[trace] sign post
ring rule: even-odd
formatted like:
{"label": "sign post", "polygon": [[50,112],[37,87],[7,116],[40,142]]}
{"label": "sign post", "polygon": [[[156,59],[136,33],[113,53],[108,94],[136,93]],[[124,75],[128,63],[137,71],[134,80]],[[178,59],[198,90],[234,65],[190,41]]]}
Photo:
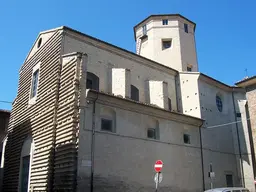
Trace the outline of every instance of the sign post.
{"label": "sign post", "polygon": [[156,184],[156,192],[157,192],[159,183],[161,183],[163,178],[163,176],[161,172],[163,166],[163,162],[161,160],[157,160],[154,166],[154,168],[156,172],[154,179],[154,180]]}
{"label": "sign post", "polygon": [[210,163],[210,167],[209,176],[211,179],[211,189],[213,189],[213,178],[215,177],[215,173],[213,172],[212,163]]}

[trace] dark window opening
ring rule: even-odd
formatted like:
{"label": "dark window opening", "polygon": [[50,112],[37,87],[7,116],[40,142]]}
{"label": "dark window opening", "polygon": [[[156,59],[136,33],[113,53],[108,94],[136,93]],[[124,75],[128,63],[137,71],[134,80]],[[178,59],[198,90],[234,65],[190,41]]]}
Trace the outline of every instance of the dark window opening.
{"label": "dark window opening", "polygon": [[164,19],[163,21],[162,19],[162,24],[164,25],[168,25],[168,19]]}
{"label": "dark window opening", "polygon": [[38,69],[33,73],[32,82],[31,97],[32,98],[36,96],[37,92],[38,81],[39,69]]}
{"label": "dark window opening", "polygon": [[87,76],[86,87],[87,89],[91,89],[99,91],[99,77],[94,74],[90,72],[87,72]]}
{"label": "dark window opening", "polygon": [[28,190],[29,174],[30,160],[30,156],[26,156],[22,157],[22,165],[21,169],[22,167],[21,174],[21,181],[20,185],[21,184],[20,188],[22,192],[24,192]]}
{"label": "dark window opening", "polygon": [[101,119],[101,130],[106,131],[108,131],[113,132],[112,125],[112,120],[106,119]]}
{"label": "dark window opening", "polygon": [[172,99],[168,98],[168,107],[171,112],[172,109],[172,105],[171,100]]}
{"label": "dark window opening", "polygon": [[142,28],[143,30],[143,35],[146,35],[147,33],[147,28],[145,24]]}
{"label": "dark window opening", "polygon": [[187,71],[191,72],[192,71],[192,67],[189,67],[188,65],[187,70]]}
{"label": "dark window opening", "polygon": [[216,104],[219,111],[222,112],[223,106],[222,101],[220,97],[221,96],[216,96]]}
{"label": "dark window opening", "polygon": [[139,101],[139,92],[138,88],[137,88],[133,85],[131,85],[131,99],[137,101]]}
{"label": "dark window opening", "polygon": [[156,139],[156,130],[153,128],[149,128],[147,131],[147,137],[152,139]]}
{"label": "dark window opening", "polygon": [[183,138],[185,144],[190,144],[190,135],[186,134],[185,135],[184,133]]}
{"label": "dark window opening", "polygon": [[184,30],[187,34],[188,32],[188,24],[184,24]]}
{"label": "dark window opening", "polygon": [[42,38],[41,37],[38,41],[37,46],[38,49],[40,47],[42,42]]}
{"label": "dark window opening", "polygon": [[233,176],[231,174],[227,174],[226,177],[226,181],[227,187],[233,187]]}
{"label": "dark window opening", "polygon": [[235,114],[237,115],[236,116],[239,118],[241,118],[241,113],[239,112]]}
{"label": "dark window opening", "polygon": [[166,40],[162,41],[162,49],[167,49],[171,47],[171,40]]}

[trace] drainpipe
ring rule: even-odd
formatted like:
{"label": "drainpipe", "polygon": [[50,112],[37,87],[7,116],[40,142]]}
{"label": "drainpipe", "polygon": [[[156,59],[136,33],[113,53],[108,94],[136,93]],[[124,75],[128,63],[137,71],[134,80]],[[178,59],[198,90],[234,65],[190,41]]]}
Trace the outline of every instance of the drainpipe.
{"label": "drainpipe", "polygon": [[96,106],[96,102],[98,99],[99,93],[97,93],[97,97],[96,98],[93,102],[93,106],[92,123],[92,127],[91,144],[91,175],[90,188],[90,192],[93,192],[94,178],[94,161],[95,139],[95,116]]}
{"label": "drainpipe", "polygon": [[238,126],[236,112],[235,104],[234,95],[234,88],[232,88],[232,97],[234,112],[235,120],[236,124],[235,122],[236,126],[236,131],[238,140],[239,152],[240,160],[242,175],[241,173],[242,181],[242,187],[246,186],[245,185],[244,176],[243,163],[241,151],[240,138]]}
{"label": "drainpipe", "polygon": [[204,120],[201,125],[199,127],[200,143],[200,147],[201,155],[201,159],[202,173],[203,187],[203,191],[205,191],[205,184],[204,169],[204,162],[203,155],[202,140],[202,136],[201,129],[204,123]]}

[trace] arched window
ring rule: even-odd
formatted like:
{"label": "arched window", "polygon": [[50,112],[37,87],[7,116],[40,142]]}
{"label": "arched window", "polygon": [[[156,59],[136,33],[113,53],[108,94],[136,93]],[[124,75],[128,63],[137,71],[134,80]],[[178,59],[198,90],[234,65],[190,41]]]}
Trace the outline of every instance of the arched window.
{"label": "arched window", "polygon": [[96,75],[90,72],[87,72],[87,76],[86,87],[88,89],[98,90],[97,91],[99,90],[99,77]]}
{"label": "arched window", "polygon": [[216,105],[219,111],[222,112],[223,108],[223,103],[220,95],[217,94],[216,97]]}
{"label": "arched window", "polygon": [[139,101],[139,92],[138,88],[133,85],[131,85],[131,98],[132,100]]}
{"label": "arched window", "polygon": [[20,163],[19,180],[19,192],[27,192],[30,184],[30,179],[31,165],[33,154],[33,152],[34,146],[32,137],[28,137],[24,142],[22,148],[20,158]]}

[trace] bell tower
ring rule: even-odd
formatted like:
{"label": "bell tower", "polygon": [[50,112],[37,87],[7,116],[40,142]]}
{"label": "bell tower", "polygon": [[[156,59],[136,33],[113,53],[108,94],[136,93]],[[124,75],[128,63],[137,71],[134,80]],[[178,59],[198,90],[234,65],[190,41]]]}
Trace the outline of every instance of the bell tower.
{"label": "bell tower", "polygon": [[137,54],[162,64],[179,71],[185,71],[198,72],[198,67],[196,50],[195,41],[195,30],[196,24],[184,17],[178,14],[168,14],[164,15],[152,15],[147,18],[138,24],[134,28],[134,35],[136,43],[136,50]]}

